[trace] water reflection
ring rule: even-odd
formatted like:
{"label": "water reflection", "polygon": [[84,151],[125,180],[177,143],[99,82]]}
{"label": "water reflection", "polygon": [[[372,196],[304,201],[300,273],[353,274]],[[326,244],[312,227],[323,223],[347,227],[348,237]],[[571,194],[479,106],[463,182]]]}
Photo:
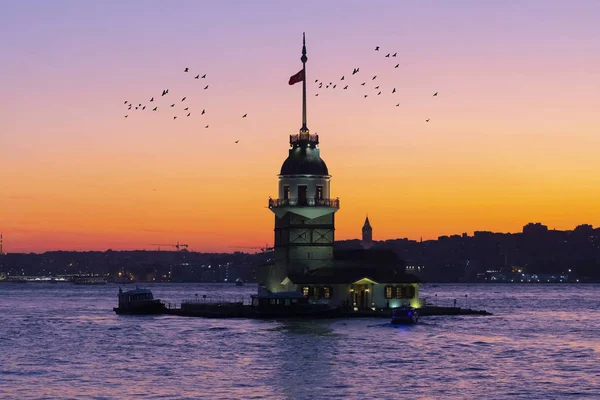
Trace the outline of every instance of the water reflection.
{"label": "water reflection", "polygon": [[[118,287],[81,287],[39,284],[28,288],[0,286],[0,311],[3,315],[0,334],[0,398],[70,398],[92,397],[117,398],[150,397],[161,398],[400,398],[404,397],[445,398],[518,398],[597,397],[600,393],[598,375],[600,323],[597,317],[597,306],[600,302],[600,286],[539,285],[497,286],[475,285],[441,285],[423,290],[426,295],[438,294],[438,298],[459,298],[468,292],[470,304],[493,311],[493,317],[431,317],[414,326],[392,326],[387,320],[371,319],[296,321],[211,320],[162,316],[117,316],[112,312]],[[156,297],[175,302],[197,293],[226,293],[246,295],[256,289],[248,286],[153,285]]]}

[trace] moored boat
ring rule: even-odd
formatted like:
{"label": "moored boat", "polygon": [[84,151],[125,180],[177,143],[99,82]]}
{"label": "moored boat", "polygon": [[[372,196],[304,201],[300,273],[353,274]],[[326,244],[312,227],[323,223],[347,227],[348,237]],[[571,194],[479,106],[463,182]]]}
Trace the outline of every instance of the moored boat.
{"label": "moored boat", "polygon": [[118,307],[112,309],[118,314],[162,314],[165,310],[165,306],[160,300],[154,299],[151,290],[138,288],[123,292],[120,287],[118,295],[118,301],[119,299]]}
{"label": "moored boat", "polygon": [[392,309],[392,315],[391,324],[414,324],[418,322],[419,318],[419,314],[417,310],[412,307],[406,306],[401,307],[397,307]]}

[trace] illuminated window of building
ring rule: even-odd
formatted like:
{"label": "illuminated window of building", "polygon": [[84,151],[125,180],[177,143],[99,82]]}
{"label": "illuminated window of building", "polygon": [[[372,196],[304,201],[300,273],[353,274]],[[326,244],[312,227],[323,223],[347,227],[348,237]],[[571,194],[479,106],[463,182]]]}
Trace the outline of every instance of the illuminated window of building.
{"label": "illuminated window of building", "polygon": [[393,298],[393,287],[391,286],[386,286],[385,289],[385,297],[386,299],[390,299]]}
{"label": "illuminated window of building", "polygon": [[401,299],[402,297],[402,286],[396,286],[395,289],[395,296],[393,296],[397,299]]}
{"label": "illuminated window of building", "polygon": [[323,297],[326,299],[330,299],[331,297],[331,293],[332,291],[330,286],[325,286],[324,289]]}
{"label": "illuminated window of building", "polygon": [[309,292],[310,288],[307,286],[306,286],[302,288],[302,292],[304,296],[309,296]]}

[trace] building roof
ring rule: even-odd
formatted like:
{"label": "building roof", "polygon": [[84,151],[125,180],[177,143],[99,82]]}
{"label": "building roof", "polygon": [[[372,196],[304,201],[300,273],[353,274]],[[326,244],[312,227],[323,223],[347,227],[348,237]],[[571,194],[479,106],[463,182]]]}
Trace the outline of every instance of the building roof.
{"label": "building roof", "polygon": [[370,222],[368,217],[367,215],[364,223],[363,228],[369,227],[370,229],[371,225],[370,227]]}
{"label": "building roof", "polygon": [[363,266],[373,267],[374,266],[383,266],[404,267],[404,261],[398,257],[398,256],[394,251],[386,249],[356,249],[344,250],[334,249],[334,259],[337,261],[343,261],[349,264],[359,264]]}
{"label": "building roof", "polygon": [[281,168],[280,175],[328,175],[328,169],[324,161],[320,157],[319,150],[314,148],[297,146],[290,150],[288,158],[284,162]]}
{"label": "building roof", "polygon": [[351,284],[366,278],[377,283],[385,284],[386,283],[419,283],[420,281],[416,276],[404,273],[400,268],[377,267],[351,267],[347,268],[341,267],[335,267],[331,268],[322,268],[310,271],[306,274],[302,275],[294,275],[287,277],[295,284]]}

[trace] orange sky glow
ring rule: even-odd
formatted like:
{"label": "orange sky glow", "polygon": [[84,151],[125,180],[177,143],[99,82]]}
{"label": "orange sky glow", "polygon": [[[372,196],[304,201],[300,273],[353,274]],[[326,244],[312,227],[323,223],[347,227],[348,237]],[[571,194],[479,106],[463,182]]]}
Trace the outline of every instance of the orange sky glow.
{"label": "orange sky glow", "polygon": [[[486,230],[517,233],[528,222],[541,222],[555,229],[571,229],[580,223],[600,224],[600,103],[599,2],[581,2],[576,11],[565,2],[491,3],[457,1],[453,6],[384,2],[363,13],[359,2],[349,2],[345,9],[308,0],[306,21],[296,18],[284,23],[292,7],[269,1],[252,7],[242,4],[233,15],[218,3],[186,3],[189,9],[150,1],[148,11],[131,21],[121,6],[71,2],[62,12],[56,2],[33,12],[15,3],[0,19],[0,41],[7,62],[0,66],[0,227],[7,252],[62,250],[153,249],[153,243],[187,243],[194,251],[229,251],[273,242],[273,215],[266,207],[269,196],[277,197],[277,174],[288,153],[288,134],[297,133],[301,120],[301,85],[288,86],[287,79],[300,69],[301,32],[307,33],[308,128],[319,134],[321,153],[332,176],[331,193],[342,202],[336,217],[336,240],[358,238],[367,212],[377,241],[392,238],[431,239],[441,235]],[[147,104],[154,95],[159,111],[127,112],[123,100]],[[344,74],[349,90],[317,90],[314,79],[338,82]],[[386,51],[399,52],[397,62],[373,51],[376,44]],[[372,75],[387,92],[378,97],[370,87]],[[186,118],[179,106],[184,95],[193,115]],[[208,74],[203,82],[182,71]],[[167,101],[159,95],[167,87],[172,97]],[[354,67],[360,67],[360,74],[350,76]]]}

